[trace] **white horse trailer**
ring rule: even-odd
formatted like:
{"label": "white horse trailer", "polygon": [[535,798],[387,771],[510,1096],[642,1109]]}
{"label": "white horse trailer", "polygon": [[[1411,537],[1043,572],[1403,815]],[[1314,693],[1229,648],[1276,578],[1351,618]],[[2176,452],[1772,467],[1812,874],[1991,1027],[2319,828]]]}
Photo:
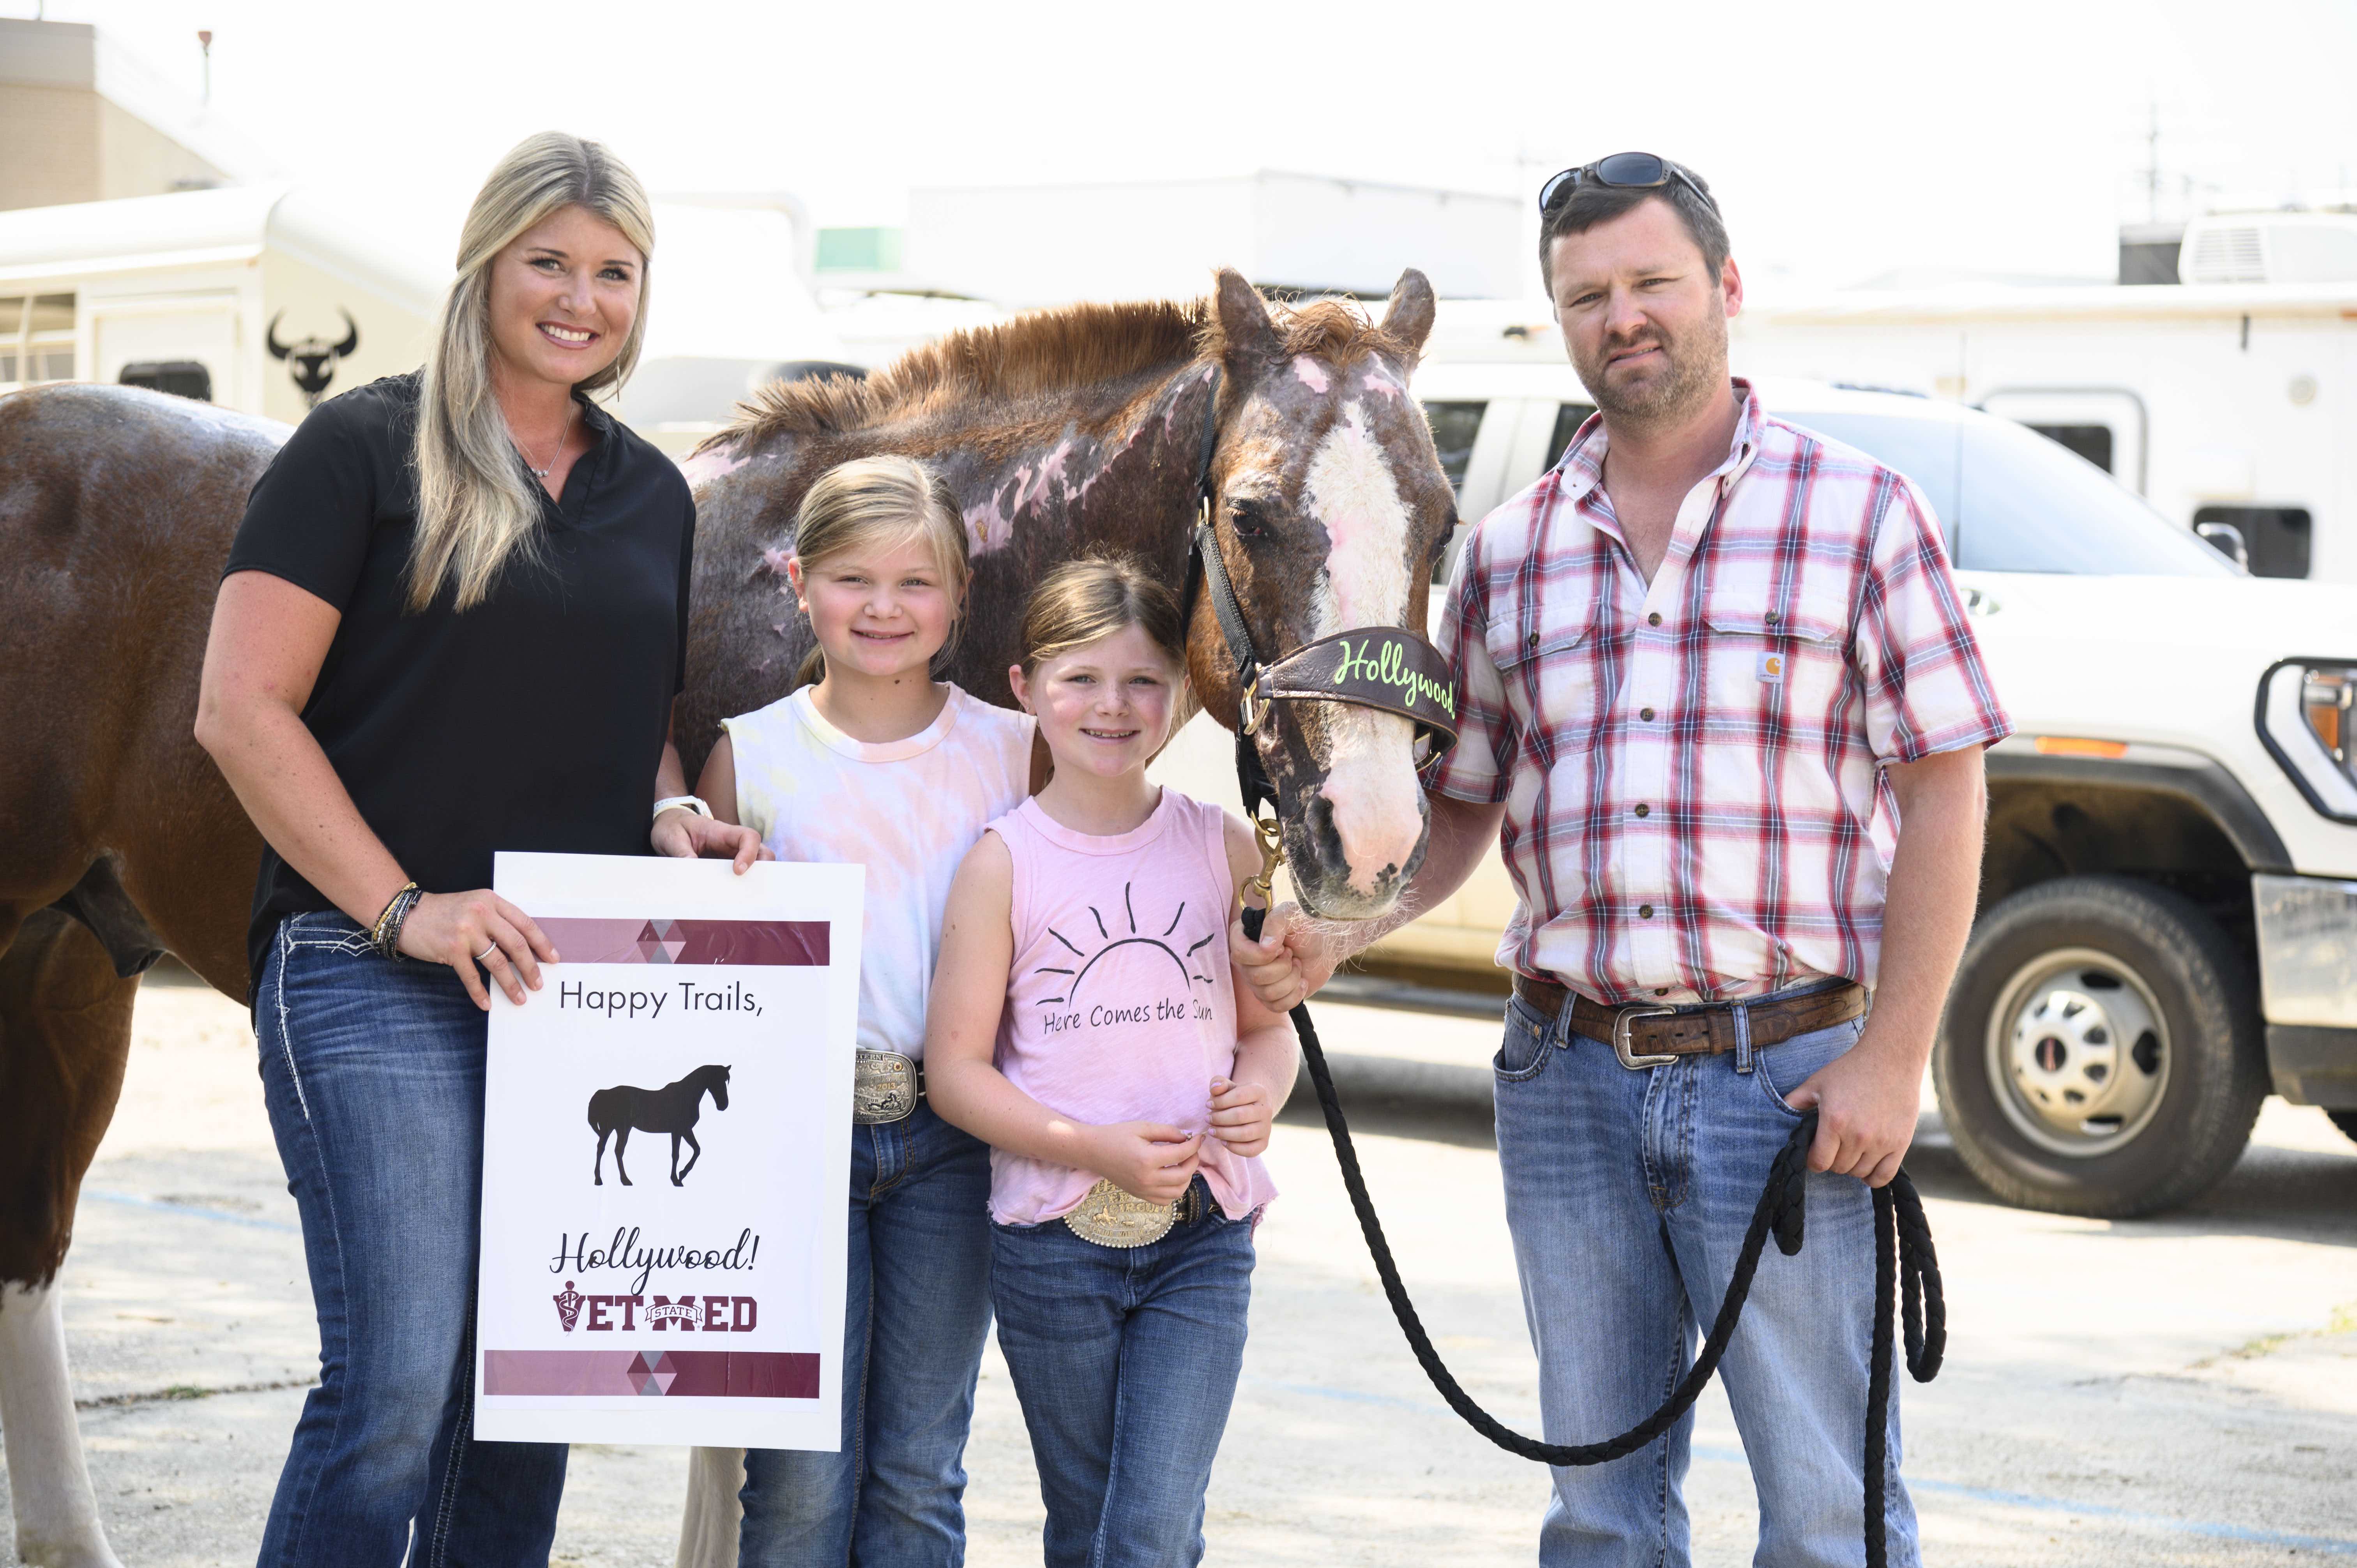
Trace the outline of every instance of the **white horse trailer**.
{"label": "white horse trailer", "polygon": [[[2239,543],[2254,575],[2357,582],[2357,213],[2332,211],[2216,212],[2188,226],[2176,257],[2178,284],[2025,287],[1981,284],[1916,292],[1853,291],[1806,300],[1775,298],[1772,286],[1756,288],[1730,328],[1735,371],[1913,393],[1975,406],[2031,426],[2104,469],[2169,518],[2233,553]],[[1561,366],[1563,349],[1546,301],[1444,303],[1425,361]]]}
{"label": "white horse trailer", "polygon": [[[462,202],[409,192],[361,202],[350,193],[272,184],[0,212],[0,393],[47,381],[88,381],[141,385],[293,423],[326,396],[423,363],[435,312],[450,277]],[[652,306],[637,373],[614,403],[616,413],[675,456],[722,424],[751,389],[796,365],[845,360],[845,343],[807,287],[809,225],[790,197],[683,198],[654,204],[658,241]]]}
{"label": "white horse trailer", "polygon": [[1920,295],[1857,295],[1816,304],[1749,306],[1734,323],[1732,355],[1738,372],[1797,377],[1908,391],[1971,404],[2029,425],[2068,446],[2143,496],[2167,517],[2229,548],[2238,533],[2255,575],[2357,582],[2357,283],[1960,289]]}
{"label": "white horse trailer", "polygon": [[297,421],[318,398],[422,361],[429,322],[448,270],[368,235],[350,216],[304,190],[269,184],[0,212],[0,392],[46,381],[78,380],[144,385],[282,420]]}

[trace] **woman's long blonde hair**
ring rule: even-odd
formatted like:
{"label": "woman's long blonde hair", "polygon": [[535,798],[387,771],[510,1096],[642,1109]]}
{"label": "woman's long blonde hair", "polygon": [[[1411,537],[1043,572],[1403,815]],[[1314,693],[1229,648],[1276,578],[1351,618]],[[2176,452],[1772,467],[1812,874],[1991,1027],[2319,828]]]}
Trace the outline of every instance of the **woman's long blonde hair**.
{"label": "woman's long blonde hair", "polygon": [[[793,553],[805,575],[825,558],[858,546],[890,550],[919,537],[930,545],[957,608],[948,639],[935,663],[956,646],[971,571],[969,542],[960,510],[946,481],[928,465],[902,455],[883,455],[843,463],[823,474],[806,491],[797,512]],[[824,675],[823,651],[814,645],[797,669],[797,684],[816,684]]]}
{"label": "woman's long blonde hair", "polygon": [[580,206],[617,229],[640,254],[638,310],[618,357],[576,390],[589,392],[623,383],[636,365],[644,332],[653,230],[650,201],[636,175],[601,145],[561,132],[544,132],[519,143],[491,172],[470,208],[461,236],[455,279],[444,299],[424,370],[415,449],[419,507],[409,572],[408,607],[414,613],[428,607],[446,580],[456,579],[456,607],[462,611],[482,601],[511,556],[536,548],[541,500],[522,464],[492,387],[489,273],[497,255],[519,237],[567,206]]}

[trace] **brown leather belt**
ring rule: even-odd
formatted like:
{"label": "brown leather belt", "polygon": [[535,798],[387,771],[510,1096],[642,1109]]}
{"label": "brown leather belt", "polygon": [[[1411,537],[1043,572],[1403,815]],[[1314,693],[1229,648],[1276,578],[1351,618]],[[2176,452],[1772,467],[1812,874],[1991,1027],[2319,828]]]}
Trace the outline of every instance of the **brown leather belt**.
{"label": "brown leather belt", "polygon": [[1801,995],[1752,1004],[1720,1004],[1684,1008],[1639,1004],[1614,1008],[1598,1004],[1556,983],[1516,973],[1512,993],[1550,1020],[1558,1017],[1568,1002],[1574,1028],[1581,1035],[1610,1043],[1621,1064],[1633,1069],[1662,1065],[1684,1056],[1726,1054],[1738,1048],[1738,1005],[1748,1015],[1749,1044],[1755,1050],[1857,1018],[1867,1010],[1868,992],[1855,982]]}

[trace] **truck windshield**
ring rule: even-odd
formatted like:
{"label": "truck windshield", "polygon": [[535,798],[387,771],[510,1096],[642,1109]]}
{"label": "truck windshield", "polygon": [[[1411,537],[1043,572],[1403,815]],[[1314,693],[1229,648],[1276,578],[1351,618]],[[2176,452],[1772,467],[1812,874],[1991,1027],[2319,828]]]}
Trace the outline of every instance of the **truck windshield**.
{"label": "truck windshield", "polygon": [[2109,575],[2233,576],[2237,571],[2224,556],[2167,520],[2093,465],[2029,429],[1990,416],[1946,420],[1831,412],[1794,414],[1791,421],[1857,447],[1912,479],[1925,493],[1943,524],[1953,562],[1961,569],[2020,573]]}

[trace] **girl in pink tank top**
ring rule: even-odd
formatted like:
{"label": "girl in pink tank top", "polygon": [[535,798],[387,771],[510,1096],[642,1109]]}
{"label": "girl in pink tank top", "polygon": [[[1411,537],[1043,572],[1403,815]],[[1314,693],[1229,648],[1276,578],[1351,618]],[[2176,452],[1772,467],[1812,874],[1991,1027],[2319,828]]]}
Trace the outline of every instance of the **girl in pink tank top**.
{"label": "girl in pink tank top", "polygon": [[1176,1564],[1200,1559],[1202,1500],[1242,1361],[1255,1222],[1275,1190],[1259,1158],[1297,1065],[1292,1034],[1230,971],[1227,936],[1240,886],[1260,865],[1251,830],[1225,812],[1148,782],[1145,767],[1168,738],[1183,680],[1179,608],[1168,590],[1127,563],[1086,561],[1059,569],[1036,589],[1021,629],[1025,659],[1009,678],[1054,759],[1054,775],[1039,795],[993,822],[952,884],[925,1035],[930,1096],[940,1115],[992,1145],[993,1307],[1041,1477],[1048,1568],[1106,1560]]}

